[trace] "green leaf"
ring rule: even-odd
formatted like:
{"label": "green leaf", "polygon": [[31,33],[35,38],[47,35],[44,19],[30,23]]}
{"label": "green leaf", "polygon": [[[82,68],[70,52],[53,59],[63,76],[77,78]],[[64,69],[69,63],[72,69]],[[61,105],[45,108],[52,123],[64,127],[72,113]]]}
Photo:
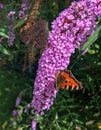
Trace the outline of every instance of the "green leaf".
{"label": "green leaf", "polygon": [[2,32],[0,32],[0,36],[7,38],[8,38],[8,35]]}
{"label": "green leaf", "polygon": [[2,129],[5,129],[8,123],[6,120],[2,125]]}
{"label": "green leaf", "polygon": [[82,49],[82,51],[83,51],[90,47],[101,35],[101,24],[96,30],[91,36],[92,37],[89,37],[88,41],[85,43]]}
{"label": "green leaf", "polygon": [[72,108],[77,108],[79,106],[77,105],[70,105],[67,107]]}
{"label": "green leaf", "polygon": [[10,54],[7,49],[0,44],[0,52],[1,52],[6,55],[10,55]]}
{"label": "green leaf", "polygon": [[7,27],[5,26],[1,28],[0,29],[0,36],[7,38],[9,37],[7,34],[8,30],[7,32]]}
{"label": "green leaf", "polygon": [[25,23],[26,19],[22,19],[21,21],[20,19],[14,27],[15,30],[17,28],[20,27]]}

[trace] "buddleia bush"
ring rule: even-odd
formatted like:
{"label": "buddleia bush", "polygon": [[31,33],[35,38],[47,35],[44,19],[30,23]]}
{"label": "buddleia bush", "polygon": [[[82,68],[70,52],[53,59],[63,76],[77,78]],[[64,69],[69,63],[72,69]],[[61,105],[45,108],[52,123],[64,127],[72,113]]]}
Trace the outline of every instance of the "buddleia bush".
{"label": "buddleia bush", "polygon": [[[24,86],[23,90],[19,91],[18,95],[15,101],[14,109],[12,109],[12,115],[9,119],[4,121],[1,125],[2,129],[6,129],[35,130],[46,130],[53,129],[60,130],[71,130],[100,129],[100,107],[101,103],[100,98],[101,81],[100,74],[101,69],[100,52],[101,54],[100,47],[101,23],[100,19],[101,15],[101,2],[93,0],[78,1],[71,2],[66,0],[61,2],[57,0],[57,1],[38,0],[32,1],[23,0],[23,1],[4,1],[0,3],[0,12],[1,10],[0,19],[0,51],[1,55],[0,58],[2,71],[9,70],[8,72],[17,71],[29,81],[20,85]],[[83,89],[76,91],[66,90],[61,88],[57,89],[56,85],[56,74],[68,69],[72,71],[77,79],[81,81],[83,85]],[[19,78],[19,82],[25,82],[20,76]],[[16,87],[15,83],[16,80],[11,79],[12,83]],[[34,86],[33,88],[32,82],[34,82]],[[14,91],[14,92],[16,96],[16,91]],[[70,2],[72,4],[69,6]],[[1,84],[3,82],[1,79]],[[71,86],[73,88],[72,83]]]}

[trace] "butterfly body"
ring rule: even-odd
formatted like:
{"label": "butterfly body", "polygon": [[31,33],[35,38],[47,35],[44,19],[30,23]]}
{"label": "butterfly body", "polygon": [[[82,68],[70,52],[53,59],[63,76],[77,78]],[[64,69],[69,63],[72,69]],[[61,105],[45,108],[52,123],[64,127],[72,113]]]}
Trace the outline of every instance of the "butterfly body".
{"label": "butterfly body", "polygon": [[74,89],[78,90],[83,88],[82,83],[77,80],[71,72],[72,71],[66,70],[62,70],[56,73],[56,78],[55,85],[56,83],[56,88],[59,89],[59,88],[69,90],[67,89],[72,90],[76,90]]}

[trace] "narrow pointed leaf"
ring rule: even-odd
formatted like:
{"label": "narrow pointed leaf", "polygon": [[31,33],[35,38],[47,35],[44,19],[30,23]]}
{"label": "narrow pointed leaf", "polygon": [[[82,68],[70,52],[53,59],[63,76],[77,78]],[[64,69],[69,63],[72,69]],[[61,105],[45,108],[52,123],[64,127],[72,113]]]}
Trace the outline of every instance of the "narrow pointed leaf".
{"label": "narrow pointed leaf", "polygon": [[1,52],[6,55],[10,55],[9,51],[4,47],[0,44],[0,52]]}
{"label": "narrow pointed leaf", "polygon": [[17,28],[20,27],[25,23],[26,19],[22,19],[21,21],[20,19],[14,27],[15,30]]}
{"label": "narrow pointed leaf", "polygon": [[101,35],[101,24],[96,30],[91,36],[92,37],[89,37],[88,41],[85,43],[82,49],[82,51],[83,51],[90,47]]}
{"label": "narrow pointed leaf", "polygon": [[0,32],[0,36],[7,38],[8,38],[8,35],[2,32]]}
{"label": "narrow pointed leaf", "polygon": [[4,28],[0,28],[0,36],[7,38],[8,38],[8,34],[7,36],[5,26]]}

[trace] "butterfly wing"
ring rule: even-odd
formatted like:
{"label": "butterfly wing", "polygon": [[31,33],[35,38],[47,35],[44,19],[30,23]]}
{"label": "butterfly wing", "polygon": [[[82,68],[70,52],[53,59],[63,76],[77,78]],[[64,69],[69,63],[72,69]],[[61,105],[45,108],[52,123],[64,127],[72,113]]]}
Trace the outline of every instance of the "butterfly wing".
{"label": "butterfly wing", "polygon": [[62,88],[61,87],[65,79],[61,74],[62,73],[58,72],[56,74],[56,79],[55,83],[56,89]]}
{"label": "butterfly wing", "polygon": [[69,90],[67,89],[74,90],[74,89],[78,90],[83,88],[82,83],[77,80],[71,72],[72,71],[67,70],[63,70],[63,71],[58,72],[56,78],[56,88],[59,88]]}

